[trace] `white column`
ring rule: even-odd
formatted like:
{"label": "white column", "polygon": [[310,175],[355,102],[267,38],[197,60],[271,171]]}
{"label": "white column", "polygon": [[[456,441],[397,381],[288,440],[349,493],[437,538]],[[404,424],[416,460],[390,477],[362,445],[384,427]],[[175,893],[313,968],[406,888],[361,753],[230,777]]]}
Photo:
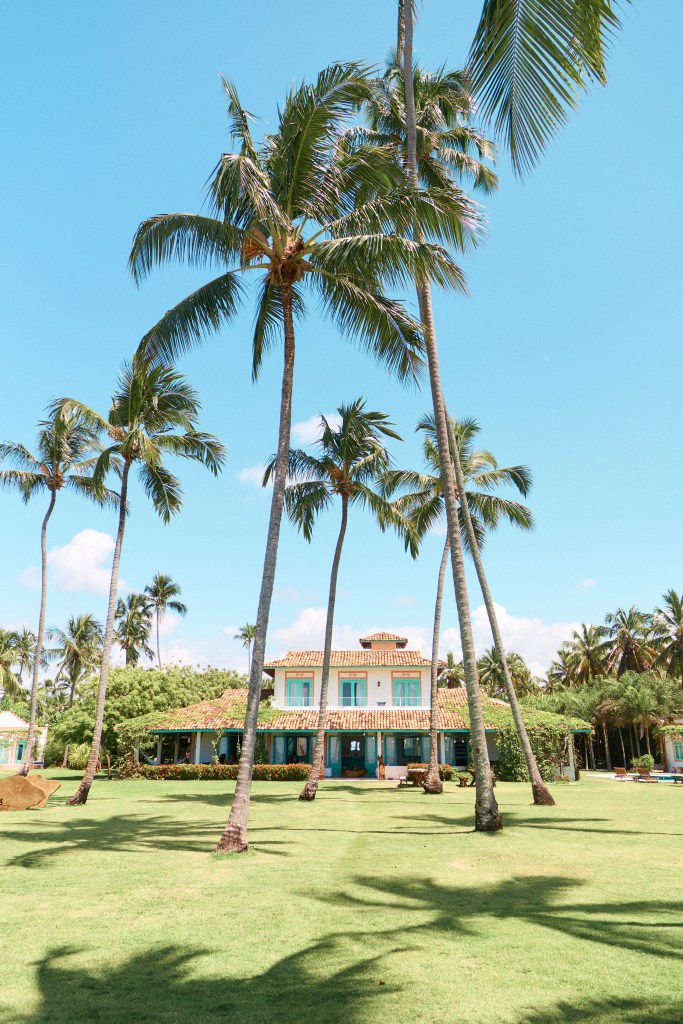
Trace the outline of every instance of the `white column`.
{"label": "white column", "polygon": [[576,781],[576,771],[574,755],[573,738],[570,730],[568,733],[568,749],[569,773],[570,781]]}
{"label": "white column", "polygon": [[195,748],[195,755],[194,764],[201,764],[201,731],[198,730],[196,733]]}

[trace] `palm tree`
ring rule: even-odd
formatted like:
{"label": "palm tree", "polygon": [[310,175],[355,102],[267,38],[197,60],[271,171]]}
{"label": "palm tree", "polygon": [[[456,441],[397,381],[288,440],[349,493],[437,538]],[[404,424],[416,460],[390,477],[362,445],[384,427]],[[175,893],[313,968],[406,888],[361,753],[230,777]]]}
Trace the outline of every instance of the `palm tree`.
{"label": "palm tree", "polygon": [[545,691],[550,694],[563,690],[572,685],[574,678],[574,664],[571,658],[567,645],[565,643],[557,653],[556,658],[552,661],[547,673],[547,682],[545,687]]}
{"label": "palm tree", "polygon": [[[474,419],[452,423],[466,482],[466,503],[477,548],[483,543],[487,530],[495,529],[502,518],[524,529],[533,528],[533,515],[528,507],[489,493],[498,486],[511,483],[525,496],[531,485],[531,474],[526,466],[500,467],[491,452],[474,448],[474,442],[481,429]],[[406,492],[394,504],[411,519],[419,542],[443,520],[445,508],[439,456],[433,418],[427,414],[417,426],[424,433],[423,453],[428,473],[396,472],[387,474],[385,488],[388,494],[399,488]],[[443,788],[439,777],[437,743],[437,723],[438,651],[444,583],[450,546],[447,534],[438,575],[432,644],[432,664],[431,677],[432,705],[430,729],[430,770],[424,784],[428,792],[441,792]],[[471,542],[465,519],[466,510],[461,502],[459,510],[459,523],[462,546],[471,552]]]}
{"label": "palm tree", "polygon": [[[605,81],[605,38],[620,25],[609,0],[597,6],[593,0],[554,0],[530,6],[523,0],[484,0],[482,13],[469,56],[469,73],[484,117],[493,118],[509,149],[514,167],[519,171],[534,165],[548,140],[565,120],[566,110],[574,108],[582,91],[594,80]],[[449,532],[452,538],[452,559],[472,727],[473,749],[477,772],[476,828],[486,830],[502,826],[494,798],[487,765],[481,705],[477,706],[478,685],[471,627],[468,623],[467,593],[459,541],[456,486],[464,493],[464,478],[455,443],[453,474],[450,459],[442,460]],[[398,0],[398,53],[402,57],[405,97],[406,170],[414,190],[419,187],[418,128],[413,61],[414,0]],[[418,295],[425,336],[439,452],[447,452],[449,447],[447,415],[442,392],[429,280],[418,280]],[[520,736],[523,728],[521,713],[515,706],[514,690],[507,672],[506,679]],[[475,561],[487,608],[494,607],[475,554]],[[506,662],[496,619],[492,624],[495,642]],[[548,791],[537,790],[533,799],[553,803]],[[531,746],[526,745],[527,761]]]}
{"label": "palm tree", "polygon": [[234,635],[233,639],[241,641],[243,646],[247,649],[248,663],[248,676],[251,672],[251,647],[254,641],[256,630],[255,625],[247,623],[242,627],[238,633]]}
{"label": "palm tree", "polygon": [[583,684],[600,675],[604,672],[609,646],[609,641],[605,639],[608,631],[605,627],[582,624],[579,631],[573,630],[571,639],[566,646],[567,655],[572,665],[573,681],[579,684]]}
{"label": "palm tree", "polygon": [[606,616],[608,652],[606,665],[609,672],[621,676],[627,671],[644,672],[651,667],[656,657],[656,649],[653,643],[652,627],[650,617],[632,605],[628,610],[620,608],[614,613],[610,613]]}
{"label": "palm tree", "polygon": [[439,666],[438,685],[450,688],[459,688],[464,686],[464,671],[462,661],[457,662],[452,651],[447,651],[445,664]]}
{"label": "palm tree", "polygon": [[653,643],[658,653],[655,664],[664,668],[669,676],[678,677],[683,685],[683,597],[671,588],[663,596],[664,608],[657,607],[653,619]]}
{"label": "palm tree", "polygon": [[137,465],[140,480],[158,515],[166,523],[181,510],[182,494],[180,483],[164,464],[164,455],[173,455],[201,463],[217,476],[225,460],[225,448],[214,436],[197,430],[196,425],[201,406],[196,392],[173,366],[160,360],[154,362],[138,352],[130,363],[125,363],[119,376],[107,419],[82,404],[70,399],[62,399],[55,405],[65,410],[76,410],[92,424],[93,428],[107,433],[112,443],[101,454],[95,467],[95,480],[102,481],[110,467],[117,467],[121,480],[118,526],[114,551],[97,695],[95,726],[89,758],[81,784],[68,804],[85,804],[94,779],[100,748],[116,608],[120,557],[128,511],[128,491],[130,470]]}
{"label": "palm tree", "polygon": [[[507,693],[504,668],[501,662],[498,649],[494,646],[485,651],[478,663],[479,675],[482,687],[491,697],[505,699]],[[529,668],[522,657],[514,651],[508,651],[506,655],[508,669],[518,697],[525,697],[536,691],[537,687]]]}
{"label": "palm tree", "polygon": [[19,668],[18,677],[20,684],[23,683],[23,679],[24,671],[28,676],[31,672],[34,658],[35,658],[37,645],[37,637],[32,631],[24,626],[21,631],[16,634],[16,658]]}
{"label": "palm tree", "polygon": [[18,697],[22,695],[22,690],[20,678],[13,670],[18,660],[17,651],[18,633],[0,628],[0,688],[5,696]]}
{"label": "palm tree", "polygon": [[218,846],[218,852],[245,852],[258,708],[288,464],[295,347],[295,320],[303,318],[311,291],[343,334],[352,337],[402,379],[411,381],[421,367],[422,337],[418,326],[397,303],[383,295],[383,285],[398,286],[417,275],[450,287],[462,287],[461,271],[441,246],[421,243],[393,230],[399,215],[431,229],[434,237],[447,241],[477,234],[479,223],[474,208],[463,196],[456,202],[440,190],[418,193],[406,189],[404,177],[384,153],[349,153],[343,129],[369,90],[367,74],[358,64],[334,65],[320,72],[315,83],[292,89],[279,113],[277,127],[257,146],[234,85],[225,81],[230,131],[238,149],[221,157],[209,188],[213,216],[174,214],[149,218],[138,229],[130,259],[131,271],[138,282],[157,265],[181,258],[192,264],[220,265],[224,272],[171,309],[142,341],[152,354],[176,355],[217,330],[236,316],[244,292],[243,279],[259,282],[253,348],[253,375],[257,376],[266,352],[284,335],[284,356],[277,455],[237,785],[228,823]]}
{"label": "palm tree", "polygon": [[[291,450],[289,458],[289,474],[291,481],[285,492],[287,514],[307,540],[311,540],[315,523],[319,515],[330,508],[336,497],[341,501],[341,520],[331,568],[326,622],[316,743],[308,778],[304,788],[299,795],[300,800],[315,800],[323,760],[332,638],[338,574],[350,508],[356,506],[369,509],[378,521],[382,529],[398,520],[388,501],[376,489],[392,463],[383,438],[400,439],[386,415],[375,411],[366,411],[364,401],[360,398],[338,407],[339,426],[331,425],[324,415],[320,417],[321,435],[316,445],[319,454],[313,456],[302,450]],[[268,480],[274,469],[274,459],[267,468],[264,485]],[[405,537],[410,546],[410,534]]]}
{"label": "palm tree", "polygon": [[157,654],[159,670],[162,666],[160,651],[160,619],[169,610],[184,618],[187,613],[187,606],[177,599],[181,593],[181,587],[169,576],[158,572],[154,577],[152,583],[145,587],[145,596],[149,606],[155,610]]}
{"label": "palm tree", "polygon": [[118,598],[115,614],[115,622],[119,622],[114,634],[114,640],[122,649],[125,653],[125,665],[137,665],[142,655],[151,659],[155,656],[149,644],[149,639],[152,627],[152,611],[145,594],[129,593],[126,599]]}
{"label": "palm tree", "polygon": [[[53,628],[49,631],[50,639],[57,642],[53,649],[53,654],[58,665],[54,684],[61,683],[66,687],[67,693],[66,708],[72,708],[78,685],[99,665],[103,640],[103,631],[102,626],[91,613],[86,613],[69,618],[66,629]],[[69,744],[65,745],[62,768],[68,767]]]}
{"label": "palm tree", "polygon": [[31,764],[35,737],[39,675],[43,660],[47,590],[47,529],[59,492],[64,488],[74,490],[101,505],[116,503],[118,497],[93,478],[93,468],[100,449],[97,434],[76,410],[51,409],[48,419],[40,422],[35,455],[19,443],[5,442],[0,444],[0,463],[5,462],[10,468],[0,470],[0,484],[18,490],[26,504],[35,495],[47,492],[49,500],[41,529],[41,593],[39,621],[33,664],[29,726],[23,762],[18,775],[27,775]]}

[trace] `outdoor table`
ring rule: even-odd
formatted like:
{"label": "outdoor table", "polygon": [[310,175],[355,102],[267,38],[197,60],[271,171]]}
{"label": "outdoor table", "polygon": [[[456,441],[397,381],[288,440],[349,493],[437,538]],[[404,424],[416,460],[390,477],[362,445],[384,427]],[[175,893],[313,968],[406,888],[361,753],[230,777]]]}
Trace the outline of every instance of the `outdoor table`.
{"label": "outdoor table", "polygon": [[427,769],[421,768],[408,768],[407,773],[411,778],[413,786],[417,786],[422,785],[427,775]]}

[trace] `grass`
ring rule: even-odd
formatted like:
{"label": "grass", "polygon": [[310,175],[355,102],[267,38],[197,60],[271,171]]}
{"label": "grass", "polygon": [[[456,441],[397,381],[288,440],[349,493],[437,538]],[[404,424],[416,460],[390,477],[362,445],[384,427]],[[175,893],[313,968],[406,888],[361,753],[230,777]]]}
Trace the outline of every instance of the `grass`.
{"label": "grass", "polygon": [[255,784],[249,855],[224,859],[211,854],[223,825],[234,784],[226,782],[97,782],[85,809],[63,806],[78,780],[74,773],[53,772],[64,784],[45,810],[0,815],[0,912],[3,929],[0,1019],[7,1024],[122,1024],[131,1020],[161,1024],[314,1024],[437,1024],[558,1024],[573,1021],[630,1024],[680,1024],[683,1001],[683,903],[680,886],[683,863],[683,787],[634,785],[596,778],[556,790],[558,807],[534,809],[524,784],[500,784],[497,790],[507,828],[494,836],[471,832],[473,793],[448,784],[441,798],[389,784],[325,784],[313,806],[297,802],[298,783]]}

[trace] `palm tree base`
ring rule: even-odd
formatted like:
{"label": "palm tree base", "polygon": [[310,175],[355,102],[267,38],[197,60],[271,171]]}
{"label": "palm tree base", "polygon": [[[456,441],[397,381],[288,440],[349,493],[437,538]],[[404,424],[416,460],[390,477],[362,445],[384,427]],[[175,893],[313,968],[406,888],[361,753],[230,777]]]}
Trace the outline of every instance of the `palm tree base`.
{"label": "palm tree base", "polygon": [[299,795],[299,800],[304,801],[311,801],[315,799],[317,792],[318,785],[317,780],[309,780]]}
{"label": "palm tree base", "polygon": [[423,788],[425,793],[434,794],[441,794],[443,791],[443,784],[437,772],[436,777],[432,773],[429,773],[423,783]]}
{"label": "palm tree base", "polygon": [[76,805],[85,805],[87,801],[92,782],[88,780],[83,780],[75,794],[66,801],[67,805],[75,806]]}
{"label": "palm tree base", "polygon": [[493,832],[502,830],[503,826],[503,820],[498,810],[496,805],[495,809],[488,806],[483,808],[477,805],[475,809],[475,831],[482,832]]}
{"label": "palm tree base", "polygon": [[29,766],[27,762],[24,766],[23,764],[20,769],[16,772],[16,776],[27,777],[29,772]]}
{"label": "palm tree base", "polygon": [[228,824],[214,852],[221,854],[244,853],[248,851],[248,841],[242,830],[239,826]]}
{"label": "palm tree base", "polygon": [[546,785],[542,782],[532,783],[532,792],[534,805],[539,806],[555,806],[556,802],[549,791]]}

